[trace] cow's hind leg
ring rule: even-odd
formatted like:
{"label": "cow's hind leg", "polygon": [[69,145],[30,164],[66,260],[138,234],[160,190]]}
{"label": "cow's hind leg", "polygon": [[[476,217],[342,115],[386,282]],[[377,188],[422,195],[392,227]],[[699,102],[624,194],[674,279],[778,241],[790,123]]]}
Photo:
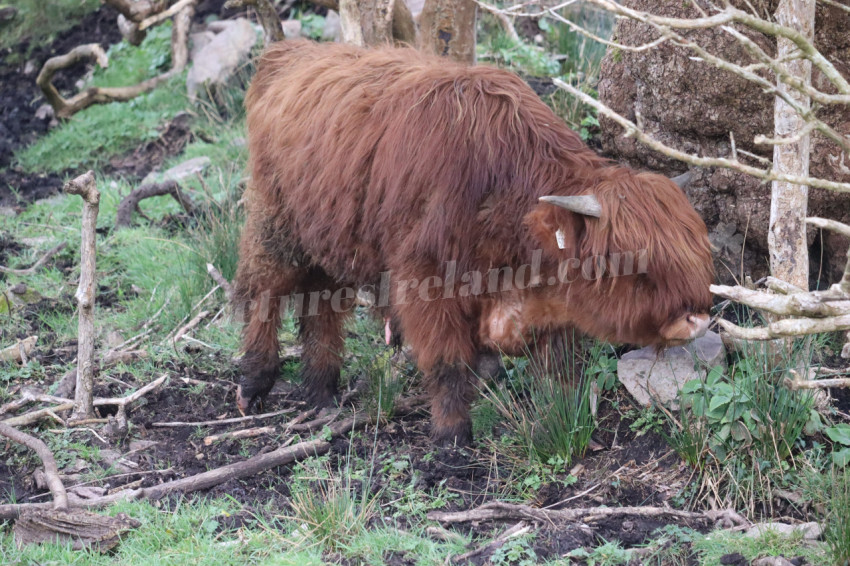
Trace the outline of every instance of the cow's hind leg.
{"label": "cow's hind leg", "polygon": [[303,307],[299,317],[299,335],[303,347],[301,372],[303,381],[303,389],[307,401],[317,407],[323,407],[332,403],[337,392],[344,350],[343,329],[344,322],[354,305],[353,298],[347,298],[347,294],[340,291],[338,283],[328,276],[320,269],[314,268],[305,280],[303,289],[305,293]]}
{"label": "cow's hind leg", "polygon": [[260,238],[256,237],[253,224],[249,220],[241,241],[240,258],[236,279],[234,305],[235,316],[241,316],[245,322],[242,333],[242,346],[243,356],[240,363],[241,374],[237,391],[237,406],[242,413],[248,412],[256,402],[266,396],[273,386],[279,372],[279,351],[278,330],[280,323],[281,311],[286,309],[286,300],[297,291],[306,271],[286,262]]}

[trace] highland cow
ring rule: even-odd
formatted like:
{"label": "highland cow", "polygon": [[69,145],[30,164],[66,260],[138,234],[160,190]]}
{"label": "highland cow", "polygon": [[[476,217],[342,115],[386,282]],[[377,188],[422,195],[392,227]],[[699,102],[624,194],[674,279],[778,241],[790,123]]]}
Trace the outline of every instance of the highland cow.
{"label": "highland cow", "polygon": [[317,407],[331,402],[337,390],[343,351],[342,327],[358,289],[367,289],[413,350],[431,398],[432,436],[438,442],[467,442],[471,436],[469,406],[476,392],[475,368],[499,351],[518,355],[570,328],[609,342],[664,346],[686,342],[706,332],[713,270],[706,227],[676,184],[662,176],[630,170],[598,157],[515,74],[488,66],[468,67],[409,49],[364,49],[346,45],[322,45],[304,41],[284,41],[270,46],[262,57],[246,98],[251,180],[246,196],[248,215],[241,242],[236,295],[246,318],[237,405],[244,411],[269,392],[279,372],[277,329],[287,306],[295,308],[303,350],[302,367],[305,391]]}

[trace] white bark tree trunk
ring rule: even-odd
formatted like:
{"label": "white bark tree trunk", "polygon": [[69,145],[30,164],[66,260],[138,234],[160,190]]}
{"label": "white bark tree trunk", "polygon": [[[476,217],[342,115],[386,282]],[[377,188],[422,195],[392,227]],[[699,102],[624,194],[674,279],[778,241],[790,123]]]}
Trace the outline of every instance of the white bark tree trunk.
{"label": "white bark tree trunk", "polygon": [[[803,289],[808,289],[808,255],[805,219],[807,215],[808,187],[789,183],[774,181],[772,185],[770,224],[768,238],[771,271],[774,276]],[[794,142],[774,146],[773,167],[779,173],[807,177],[809,170],[810,137],[807,133]],[[816,0],[781,0],[775,15],[778,23],[798,30],[809,39],[813,39]],[[776,97],[774,115],[775,138],[787,138],[796,136],[805,125],[805,121],[782,98]],[[811,62],[805,59],[791,59],[797,49],[791,41],[778,37],[777,59],[788,59],[784,64],[790,73],[809,84],[811,77]],[[777,89],[788,92],[803,108],[809,108],[809,99],[778,81]]]}

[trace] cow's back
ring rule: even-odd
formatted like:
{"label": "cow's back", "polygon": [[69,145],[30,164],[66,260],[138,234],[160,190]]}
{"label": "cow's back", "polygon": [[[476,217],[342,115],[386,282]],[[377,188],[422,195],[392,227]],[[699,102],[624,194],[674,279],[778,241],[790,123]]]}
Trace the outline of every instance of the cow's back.
{"label": "cow's back", "polygon": [[[373,280],[382,271],[394,267],[396,258],[414,256],[438,265],[454,259],[465,269],[478,260],[479,242],[517,238],[522,213],[562,178],[564,160],[598,160],[517,76],[490,67],[467,67],[408,49],[365,50],[345,45],[317,44],[305,41],[283,41],[268,48],[247,96],[249,140],[255,197],[276,229],[275,237],[294,240],[317,263],[338,280],[356,283]],[[489,202],[500,221],[480,217]],[[523,253],[517,246],[506,243],[497,247]]]}

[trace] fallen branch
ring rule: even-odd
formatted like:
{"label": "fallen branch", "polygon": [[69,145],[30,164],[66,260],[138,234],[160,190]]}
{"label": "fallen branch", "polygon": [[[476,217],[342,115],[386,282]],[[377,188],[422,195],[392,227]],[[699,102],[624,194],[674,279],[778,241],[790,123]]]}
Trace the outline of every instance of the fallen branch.
{"label": "fallen branch", "polygon": [[167,9],[157,13],[155,13],[138,22],[138,30],[143,31],[173,16],[189,5],[194,3],[197,0],[180,0]]}
{"label": "fallen branch", "polygon": [[74,409],[71,420],[81,420],[93,417],[94,353],[95,330],[94,325],[95,292],[96,238],[96,223],[99,210],[100,194],[96,186],[93,172],[89,171],[67,183],[63,188],[64,193],[80,195],[84,202],[82,225],[81,259],[79,284],[75,296],[79,310],[77,366],[77,374]]}
{"label": "fallen branch", "polygon": [[268,434],[273,434],[277,429],[273,426],[267,426],[263,427],[259,427],[226,432],[221,434],[207,436],[203,439],[204,445],[208,446],[220,441],[228,439],[234,439],[251,438]]}
{"label": "fallen branch", "polygon": [[531,530],[531,526],[524,521],[520,521],[499,535],[491,541],[469,552],[451,557],[451,562],[455,564],[465,564],[469,562],[475,557],[487,554],[491,554],[503,546],[510,539],[527,534]]}
{"label": "fallen branch", "polygon": [[216,268],[213,264],[207,263],[206,265],[207,271],[211,278],[223,289],[226,298],[229,303],[232,300],[233,294],[233,289],[232,285]]}
{"label": "fallen branch", "polygon": [[14,269],[2,266],[0,266],[0,272],[18,275],[29,275],[33,273],[43,265],[56,254],[67,246],[67,242],[62,242],[49,250],[31,266],[29,268],[21,269]]}
{"label": "fallen branch", "polygon": [[427,514],[427,518],[442,523],[459,523],[504,520],[528,520],[543,523],[552,523],[556,521],[593,521],[611,517],[628,516],[651,517],[671,517],[689,521],[700,520],[721,521],[725,524],[747,524],[747,521],[734,512],[727,510],[720,511],[696,512],[649,506],[629,507],[600,507],[553,510],[500,502],[491,502],[471,510],[456,512],[448,512],[432,511]]}
{"label": "fallen branch", "polygon": [[850,387],[850,378],[834,378],[815,380],[807,380],[800,378],[792,369],[792,374],[796,375],[794,379],[786,377],[783,381],[783,385],[789,389],[793,390],[808,389],[841,388]]}
{"label": "fallen branch", "polygon": [[190,198],[181,191],[177,182],[173,180],[169,180],[162,183],[145,184],[133,190],[130,194],[123,198],[117,209],[115,228],[117,230],[124,227],[128,227],[132,225],[132,213],[138,209],[140,201],[150,197],[169,195],[173,197],[188,215],[194,215],[195,208]]}
{"label": "fallen branch", "polygon": [[17,342],[17,343],[5,348],[0,349],[0,362],[13,362],[22,363],[25,357],[30,355],[38,339],[38,336],[31,336]]}
{"label": "fallen branch", "polygon": [[59,477],[59,473],[55,458],[50,450],[44,442],[30,435],[20,431],[9,425],[0,422],[0,435],[7,437],[15,442],[26,446],[36,452],[44,466],[44,478],[53,498],[53,508],[63,510],[68,509],[68,496],[64,487]]}
{"label": "fallen branch", "polygon": [[152,427],[163,428],[196,427],[214,426],[228,424],[251,422],[258,420],[270,418],[293,411],[289,408],[278,411],[257,415],[217,420],[194,422],[183,422],[179,421],[173,422],[156,422],[151,424]]}
{"label": "fallen branch", "polygon": [[775,338],[796,336],[830,332],[850,330],[850,314],[842,316],[819,319],[785,319],[774,322],[765,327],[751,328],[744,328],[722,319],[717,321],[721,327],[734,337],[747,340],[770,340]]}
{"label": "fallen branch", "polygon": [[153,14],[165,10],[168,4],[168,0],[103,0],[105,4],[110,5],[132,22],[139,23]]}
{"label": "fallen branch", "polygon": [[206,317],[211,313],[205,310],[200,312],[187,323],[176,332],[172,340],[172,343],[175,344],[185,335],[193,329]]}
{"label": "fallen branch", "polygon": [[[0,422],[10,426],[22,426],[31,424],[40,420],[45,417],[74,408],[74,401],[51,396],[39,395],[40,399],[61,403],[55,406],[41,409],[6,419]],[[153,391],[163,384],[168,377],[165,373],[159,378],[125,397],[115,398],[101,398],[93,400],[93,406],[119,406],[119,413],[125,411],[127,406]],[[84,424],[86,421],[81,421],[76,424]]]}
{"label": "fallen branch", "polygon": [[122,514],[113,517],[96,515],[86,511],[70,509],[68,494],[59,476],[58,468],[54,456],[44,442],[5,424],[0,423],[0,434],[35,451],[44,466],[44,478],[54,502],[47,504],[38,504],[41,508],[28,510],[21,514],[14,528],[14,534],[17,545],[47,542],[71,543],[73,549],[94,548],[102,552],[112,549],[117,545],[123,533],[140,525],[138,521]]}

